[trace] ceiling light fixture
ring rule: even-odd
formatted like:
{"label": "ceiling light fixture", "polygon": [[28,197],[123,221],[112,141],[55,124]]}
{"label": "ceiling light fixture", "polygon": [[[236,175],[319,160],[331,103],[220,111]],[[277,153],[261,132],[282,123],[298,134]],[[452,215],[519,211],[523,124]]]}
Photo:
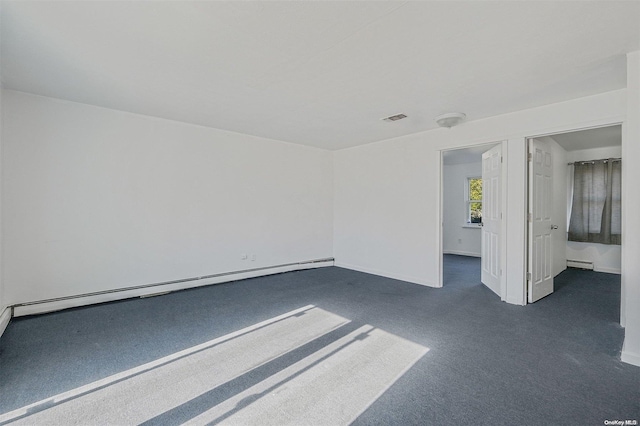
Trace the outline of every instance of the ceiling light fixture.
{"label": "ceiling light fixture", "polygon": [[466,118],[466,115],[463,113],[453,112],[455,113],[448,113],[440,115],[435,118],[436,123],[441,127],[445,127],[450,128],[456,126]]}

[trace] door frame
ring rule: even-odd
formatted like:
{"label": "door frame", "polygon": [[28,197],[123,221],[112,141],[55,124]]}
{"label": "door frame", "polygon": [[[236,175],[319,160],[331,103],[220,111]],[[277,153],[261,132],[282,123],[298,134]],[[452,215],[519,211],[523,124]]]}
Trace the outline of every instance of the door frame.
{"label": "door frame", "polygon": [[[510,282],[502,291],[508,293],[506,303],[522,306],[527,304],[526,260],[528,247],[526,222],[528,177],[526,175],[527,166],[526,143],[527,139],[587,129],[617,125],[622,125],[623,148],[628,141],[626,116],[622,114],[613,114],[604,118],[583,119],[578,112],[576,119],[568,124],[545,125],[527,131],[510,133],[505,131],[496,137],[479,138],[474,140],[463,135],[458,139],[453,138],[449,140],[446,147],[435,148],[440,151],[438,183],[439,192],[438,199],[438,223],[433,224],[437,236],[439,256],[438,263],[438,280],[433,287],[443,287],[443,258],[442,254],[443,244],[442,238],[443,198],[442,183],[443,179],[442,160],[442,152],[452,150],[503,142],[503,147],[511,148],[511,152],[503,151],[505,162],[510,161],[510,167],[505,168],[513,183],[506,182],[504,188],[511,197],[512,210],[504,210],[507,229],[511,230],[511,246],[507,248],[510,254],[509,258],[514,262],[510,265],[505,265]],[[625,310],[626,306],[625,289],[626,282],[623,247],[622,271],[621,323],[624,327]],[[623,199],[623,213],[625,208]],[[623,220],[623,234],[625,233]]]}
{"label": "door frame", "polygon": [[508,139],[502,140],[483,142],[441,149],[440,154],[439,210],[439,224],[438,228],[439,248],[439,275],[438,288],[443,287],[444,283],[443,270],[443,253],[444,225],[443,221],[444,217],[444,163],[444,153],[450,151],[486,146],[487,150],[496,145],[501,145],[502,151],[502,156],[501,177],[502,181],[501,190],[501,208],[502,214],[500,244],[500,264],[502,273],[500,279],[500,300],[506,301],[507,287],[505,266],[506,264],[506,244],[507,190],[506,184],[508,165],[507,161],[508,145]]}
{"label": "door frame", "polygon": [[[528,141],[532,139],[579,131],[595,129],[620,125],[622,128],[622,143],[624,143],[625,135],[625,120],[621,117],[615,117],[608,120],[601,120],[594,122],[581,125],[571,126],[565,126],[549,131],[525,137],[524,140],[526,147],[528,153]],[[529,195],[532,188],[528,171],[528,158],[525,158],[525,169],[527,172],[525,178],[525,192],[526,196],[525,207],[525,211],[529,213],[530,205],[530,199]],[[528,281],[526,278],[529,272],[529,261],[525,262],[523,294],[523,305],[529,304],[528,299]],[[530,247],[529,240],[529,228],[530,224],[527,217],[525,217],[525,241],[524,254],[528,260]],[[621,297],[621,319],[624,302],[624,288]],[[624,220],[622,223],[622,235],[624,235]],[[621,246],[621,252],[624,251],[624,246]],[[624,272],[624,268],[622,268],[622,275]],[[624,255],[620,257],[624,260]]]}

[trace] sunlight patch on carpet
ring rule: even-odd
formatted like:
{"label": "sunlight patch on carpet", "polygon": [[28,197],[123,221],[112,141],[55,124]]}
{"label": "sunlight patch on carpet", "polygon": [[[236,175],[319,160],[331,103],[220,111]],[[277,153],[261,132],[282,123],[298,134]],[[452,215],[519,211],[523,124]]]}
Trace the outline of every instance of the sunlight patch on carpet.
{"label": "sunlight patch on carpet", "polygon": [[[190,402],[234,380],[241,380],[253,371],[349,324],[350,320],[312,305],[308,305],[210,341],[29,405],[0,416],[0,423],[25,424],[137,424],[160,417],[172,410],[185,410]],[[424,355],[429,349],[369,325],[358,328],[354,330],[342,329],[343,333],[312,353],[296,359],[258,383],[239,387],[236,393],[217,403],[188,413],[190,424],[214,423],[275,425],[311,423],[346,424],[352,421]]]}

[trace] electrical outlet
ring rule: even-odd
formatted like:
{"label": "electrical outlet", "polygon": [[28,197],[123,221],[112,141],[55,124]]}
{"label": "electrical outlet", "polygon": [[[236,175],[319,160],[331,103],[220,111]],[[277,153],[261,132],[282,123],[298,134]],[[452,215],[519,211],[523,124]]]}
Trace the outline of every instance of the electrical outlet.
{"label": "electrical outlet", "polygon": [[241,254],[241,260],[247,260],[248,257],[247,254]]}
{"label": "electrical outlet", "polygon": [[252,254],[251,257],[251,261],[255,261],[256,259],[256,254]]}

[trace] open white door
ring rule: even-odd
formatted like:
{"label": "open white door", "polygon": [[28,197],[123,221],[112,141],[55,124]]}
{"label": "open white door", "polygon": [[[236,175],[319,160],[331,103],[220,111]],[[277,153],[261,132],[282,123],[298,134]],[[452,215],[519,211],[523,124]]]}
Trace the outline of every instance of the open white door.
{"label": "open white door", "polygon": [[481,253],[482,259],[481,282],[500,296],[501,254],[501,224],[502,216],[501,207],[502,175],[501,171],[502,165],[502,146],[498,145],[482,154],[482,185],[483,189],[482,218],[482,244]]}
{"label": "open white door", "polygon": [[552,159],[551,149],[548,143],[535,139],[529,139],[529,168],[528,255],[528,271],[527,275],[528,291],[528,302],[532,303],[552,293],[553,289],[552,256],[552,247],[551,232],[554,227],[551,221],[551,216],[553,209],[553,192]]}

